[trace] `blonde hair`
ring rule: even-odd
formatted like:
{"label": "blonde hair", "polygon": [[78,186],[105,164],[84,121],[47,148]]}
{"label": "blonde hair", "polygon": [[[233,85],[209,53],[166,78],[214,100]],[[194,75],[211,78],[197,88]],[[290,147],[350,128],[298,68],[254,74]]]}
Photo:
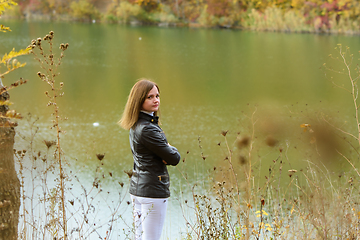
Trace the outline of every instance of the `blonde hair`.
{"label": "blonde hair", "polygon": [[[156,83],[153,82],[147,79],[139,79],[134,85],[131,90],[123,113],[121,118],[118,123],[121,127],[127,130],[128,130],[133,127],[136,122],[138,121],[139,113],[146,98],[151,89],[155,86],[156,86],[159,92],[160,92],[159,88]],[[158,115],[158,111],[154,112],[155,117],[156,116]]]}

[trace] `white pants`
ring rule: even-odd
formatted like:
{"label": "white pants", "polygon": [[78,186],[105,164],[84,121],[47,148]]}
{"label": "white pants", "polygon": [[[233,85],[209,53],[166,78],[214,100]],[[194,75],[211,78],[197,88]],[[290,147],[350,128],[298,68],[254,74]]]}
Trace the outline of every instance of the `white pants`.
{"label": "white pants", "polygon": [[135,229],[135,240],[159,240],[160,238],[165,220],[166,213],[168,202],[168,198],[152,198],[140,197],[134,196],[130,194],[133,206],[133,210]]}

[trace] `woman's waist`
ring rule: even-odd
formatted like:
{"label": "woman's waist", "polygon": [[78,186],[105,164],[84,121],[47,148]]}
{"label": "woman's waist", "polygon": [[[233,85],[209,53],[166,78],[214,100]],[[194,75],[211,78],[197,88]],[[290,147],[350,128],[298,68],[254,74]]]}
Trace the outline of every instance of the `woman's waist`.
{"label": "woman's waist", "polygon": [[136,178],[152,179],[156,179],[155,178],[160,181],[167,180],[169,179],[169,175],[167,171],[151,171],[138,169],[134,169],[133,172],[132,176]]}

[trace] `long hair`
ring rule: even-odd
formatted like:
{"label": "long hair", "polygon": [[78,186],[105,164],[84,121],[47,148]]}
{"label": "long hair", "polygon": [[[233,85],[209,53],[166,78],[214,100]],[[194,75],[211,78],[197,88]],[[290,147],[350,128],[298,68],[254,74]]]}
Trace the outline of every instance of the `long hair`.
{"label": "long hair", "polygon": [[[147,79],[142,78],[144,79],[139,79],[134,85],[131,90],[121,118],[118,123],[121,127],[127,130],[128,130],[133,127],[136,122],[138,121],[139,113],[144,102],[148,94],[153,87],[156,86],[160,94],[159,86],[158,88],[157,84]],[[158,115],[158,111],[154,112],[155,117],[156,116]]]}

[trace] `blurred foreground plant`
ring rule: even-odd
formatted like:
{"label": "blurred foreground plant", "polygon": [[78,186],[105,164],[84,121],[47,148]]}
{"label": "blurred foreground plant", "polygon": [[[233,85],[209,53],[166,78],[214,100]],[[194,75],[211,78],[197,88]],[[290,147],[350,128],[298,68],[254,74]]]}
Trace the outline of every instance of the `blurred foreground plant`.
{"label": "blurred foreground plant", "polygon": [[[360,69],[355,57],[350,53],[349,48],[343,49],[340,44],[336,49],[341,56],[331,58],[337,68],[325,66],[328,78],[330,72],[337,75],[329,80],[337,87],[346,91],[350,98],[348,104],[353,108],[351,121],[343,121],[347,116],[340,115],[342,126],[338,127],[336,116],[325,115],[322,111],[315,113],[298,112],[298,116],[291,112],[291,122],[295,118],[295,125],[290,125],[290,119],[282,119],[274,124],[270,118],[259,115],[257,105],[250,116],[246,116],[247,124],[243,124],[236,134],[231,131],[222,131],[223,140],[217,144],[223,152],[225,158],[208,171],[209,177],[203,183],[199,181],[190,187],[193,194],[193,206],[186,204],[194,210],[195,220],[187,219],[189,230],[187,239],[208,239],[214,236],[219,239],[301,239],[305,238],[318,239],[358,239],[360,235],[360,214],[358,185],[360,181],[359,166],[360,153],[359,96],[358,81],[360,77]],[[299,161],[305,163],[305,167],[297,168]],[[288,132],[296,125],[296,131],[290,132],[291,138]],[[263,125],[267,127],[273,135],[268,134]],[[200,184],[207,189],[196,188]],[[229,144],[229,139],[233,139],[233,144]],[[218,223],[226,223],[226,228]],[[287,132],[282,136],[279,132]],[[339,60],[343,67],[339,67]]]}

